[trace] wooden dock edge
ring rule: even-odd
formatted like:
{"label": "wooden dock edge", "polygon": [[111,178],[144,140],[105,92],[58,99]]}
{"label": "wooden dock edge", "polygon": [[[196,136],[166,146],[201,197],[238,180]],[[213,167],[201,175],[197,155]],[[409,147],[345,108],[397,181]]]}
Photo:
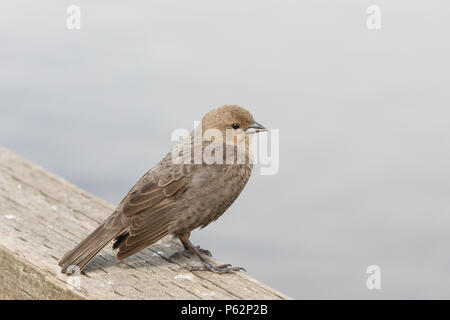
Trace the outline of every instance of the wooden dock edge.
{"label": "wooden dock edge", "polygon": [[178,258],[172,263],[167,257],[182,248],[177,240],[167,237],[149,248],[121,262],[117,261],[109,244],[91,263],[82,274],[76,277],[68,277],[60,273],[58,261],[66,251],[70,249],[86,236],[102,221],[112,213],[113,205],[88,193],[0,146],[0,299],[289,299],[291,298],[248,276],[243,272],[221,275],[201,271],[189,272],[184,267],[190,265],[198,265],[197,260],[187,256]]}

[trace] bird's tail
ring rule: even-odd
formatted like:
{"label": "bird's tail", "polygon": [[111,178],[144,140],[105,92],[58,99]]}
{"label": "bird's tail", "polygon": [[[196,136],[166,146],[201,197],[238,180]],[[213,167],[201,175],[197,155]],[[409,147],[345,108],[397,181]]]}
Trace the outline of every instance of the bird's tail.
{"label": "bird's tail", "polygon": [[85,239],[74,248],[65,254],[59,262],[59,266],[61,266],[61,272],[69,275],[80,271],[95,257],[100,250],[104,247],[115,237],[123,231],[123,226],[121,225],[111,226],[108,222],[109,219],[98,227]]}

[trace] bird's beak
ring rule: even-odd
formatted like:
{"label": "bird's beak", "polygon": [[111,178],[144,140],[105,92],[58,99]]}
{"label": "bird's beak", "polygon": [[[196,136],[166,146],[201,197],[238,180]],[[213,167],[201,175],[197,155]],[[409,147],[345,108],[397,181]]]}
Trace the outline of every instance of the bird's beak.
{"label": "bird's beak", "polygon": [[246,130],[245,129],[246,133],[254,133],[266,131],[268,130],[265,127],[253,120],[252,119],[251,124]]}

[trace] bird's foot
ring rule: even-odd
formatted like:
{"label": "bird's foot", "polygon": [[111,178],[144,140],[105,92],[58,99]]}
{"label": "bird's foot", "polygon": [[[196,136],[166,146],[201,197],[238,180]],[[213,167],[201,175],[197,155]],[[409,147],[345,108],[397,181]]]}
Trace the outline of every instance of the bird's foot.
{"label": "bird's foot", "polygon": [[186,267],[191,271],[208,271],[221,274],[226,273],[231,273],[235,271],[246,271],[246,269],[242,267],[232,267],[231,264],[225,264],[217,266],[215,266],[206,261],[202,261],[203,265],[204,266],[196,266]]}
{"label": "bird's foot", "polygon": [[209,250],[200,248],[200,246],[198,246],[196,247],[199,252],[210,257],[212,257],[212,255],[210,251]]}
{"label": "bird's foot", "polygon": [[[171,260],[178,258],[184,255],[184,254],[188,254],[190,255],[194,253],[189,249],[185,249],[177,252],[171,255],[169,258]],[[197,246],[196,248],[200,253],[210,257],[212,257],[212,255],[210,251],[205,249],[200,248],[200,246]]]}

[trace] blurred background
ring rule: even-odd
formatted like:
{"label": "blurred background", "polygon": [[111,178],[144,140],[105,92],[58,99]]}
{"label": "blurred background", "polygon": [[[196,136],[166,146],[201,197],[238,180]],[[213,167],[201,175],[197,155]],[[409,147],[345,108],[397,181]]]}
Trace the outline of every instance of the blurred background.
{"label": "blurred background", "polygon": [[[450,82],[449,1],[388,0],[345,0],[171,1],[29,1],[0,2],[0,144],[96,195],[117,204],[139,178],[165,155],[174,144],[170,139],[173,129],[189,128],[209,110],[223,104],[238,104],[249,109],[260,124],[280,130],[280,169],[277,175],[261,176],[257,167],[247,187],[235,203],[219,221],[193,234],[193,242],[211,250],[218,260],[246,267],[249,275],[295,298],[450,298]],[[67,7],[73,3],[81,7],[81,30],[67,30]],[[368,6],[373,4],[381,7],[381,30],[369,30],[366,25]],[[368,290],[366,268],[374,264],[381,268],[381,290]]]}

